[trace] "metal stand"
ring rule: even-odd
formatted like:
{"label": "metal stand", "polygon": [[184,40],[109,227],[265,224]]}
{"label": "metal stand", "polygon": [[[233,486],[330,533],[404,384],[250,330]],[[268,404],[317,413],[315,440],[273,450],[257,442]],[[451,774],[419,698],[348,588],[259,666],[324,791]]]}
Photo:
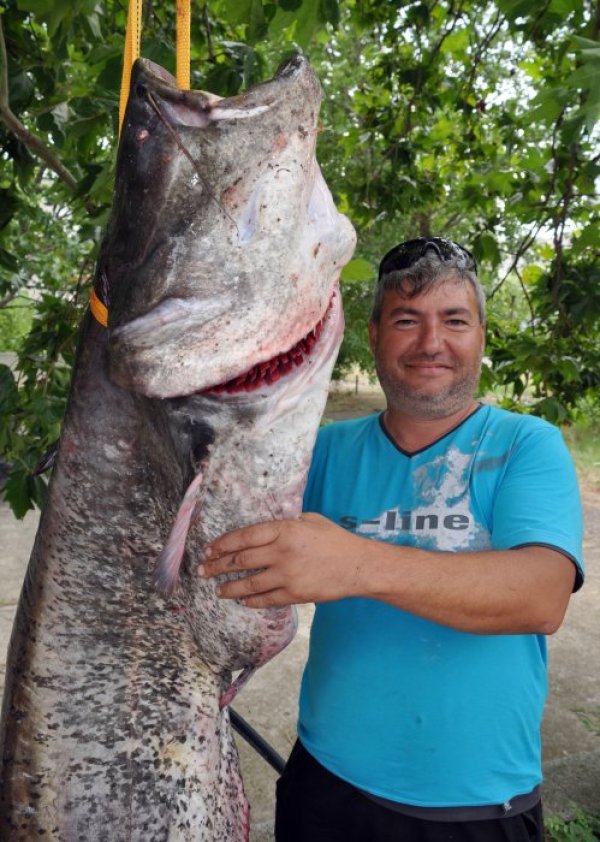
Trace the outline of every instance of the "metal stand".
{"label": "metal stand", "polygon": [[235,731],[241,735],[254,749],[265,760],[281,775],[285,766],[285,761],[265,739],[239,714],[230,706],[229,710],[231,723]]}

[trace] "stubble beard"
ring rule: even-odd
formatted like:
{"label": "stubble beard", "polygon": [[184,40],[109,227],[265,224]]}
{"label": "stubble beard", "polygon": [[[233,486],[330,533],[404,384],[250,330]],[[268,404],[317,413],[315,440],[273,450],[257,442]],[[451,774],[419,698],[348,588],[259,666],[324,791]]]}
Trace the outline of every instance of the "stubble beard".
{"label": "stubble beard", "polygon": [[377,359],[375,365],[379,381],[386,398],[388,408],[401,414],[428,420],[445,418],[466,409],[472,402],[480,378],[481,360],[474,369],[465,368],[462,376],[436,393],[424,393],[412,387],[399,378],[398,373],[390,371]]}

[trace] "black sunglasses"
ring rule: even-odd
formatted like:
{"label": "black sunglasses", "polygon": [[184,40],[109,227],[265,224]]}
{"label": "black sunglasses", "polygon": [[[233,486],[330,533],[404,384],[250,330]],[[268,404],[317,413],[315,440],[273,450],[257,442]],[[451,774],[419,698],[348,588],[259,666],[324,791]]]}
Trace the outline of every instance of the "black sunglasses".
{"label": "black sunglasses", "polygon": [[379,279],[391,272],[409,268],[425,255],[428,250],[433,250],[441,261],[456,260],[462,264],[462,268],[476,272],[477,268],[476,262],[472,254],[460,244],[444,238],[434,237],[420,237],[400,243],[387,252],[381,261],[379,267]]}

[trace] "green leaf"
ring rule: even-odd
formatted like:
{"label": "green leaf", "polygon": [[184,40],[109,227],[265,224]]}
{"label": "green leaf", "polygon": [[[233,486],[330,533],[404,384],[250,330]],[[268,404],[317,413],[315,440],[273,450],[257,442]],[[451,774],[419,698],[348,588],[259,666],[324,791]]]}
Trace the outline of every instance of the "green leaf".
{"label": "green leaf", "polygon": [[582,37],[577,35],[573,35],[571,39],[575,44],[583,49],[596,49],[599,45],[598,41]]}
{"label": "green leaf", "polygon": [[434,142],[442,142],[453,135],[454,135],[458,128],[456,120],[451,120],[449,117],[443,116],[431,127],[429,134],[430,140]]}
{"label": "green leaf", "polygon": [[321,0],[319,17],[322,22],[331,24],[336,30],[339,25],[340,21],[340,12],[338,0]]}
{"label": "green leaf", "polygon": [[227,18],[233,25],[248,24],[254,14],[256,14],[255,8],[257,4],[262,7],[260,0],[224,0],[223,5],[225,14]]}
{"label": "green leaf", "polygon": [[493,234],[488,231],[485,231],[476,237],[473,245],[473,249],[476,260],[489,263],[494,269],[501,261],[501,256],[497,241]]}
{"label": "green leaf", "polygon": [[20,199],[13,190],[5,189],[0,189],[0,229],[5,228],[22,204]]}
{"label": "green leaf", "polygon": [[587,61],[600,61],[600,45],[599,45],[591,49],[581,49],[580,53],[582,60]]}
{"label": "green leaf", "polygon": [[575,0],[551,0],[548,11],[565,17],[574,11],[575,11],[579,3]]}
{"label": "green leaf", "polygon": [[54,0],[17,0],[17,7],[20,11],[29,12],[42,17],[48,14],[52,9]]}
{"label": "green leaf", "polygon": [[3,491],[4,497],[9,503],[15,515],[18,519],[22,519],[28,511],[34,508],[32,500],[33,492],[33,479],[28,471],[19,466],[13,466],[10,471],[9,476]]}
{"label": "green leaf", "polygon": [[544,78],[544,68],[539,60],[528,59],[528,60],[519,63],[519,68],[525,72],[532,79],[537,82]]}
{"label": "green leaf", "polygon": [[595,223],[588,226],[581,231],[577,233],[574,242],[574,247],[579,251],[588,247],[597,247],[600,240],[600,223]]}
{"label": "green leaf", "polygon": [[521,273],[523,281],[526,285],[533,285],[538,281],[544,272],[544,270],[541,266],[534,264],[528,264],[523,269]]}
{"label": "green leaf", "polygon": [[35,94],[35,85],[30,75],[23,71],[12,74],[9,79],[9,101],[12,109],[15,113],[29,105]]}
{"label": "green leaf", "polygon": [[470,37],[470,29],[466,28],[458,29],[449,34],[444,40],[441,47],[441,52],[449,54],[463,54],[469,45]]}
{"label": "green leaf", "polygon": [[103,34],[98,14],[94,13],[95,14],[88,15],[86,19],[91,31],[92,35],[99,40],[103,39]]}
{"label": "green leaf", "polygon": [[[96,78],[96,86],[101,89],[117,92],[120,88],[122,72],[122,56],[119,54],[115,54],[106,57],[102,64],[102,68]],[[150,58],[150,52],[145,54]]]}
{"label": "green leaf", "polygon": [[567,419],[568,414],[563,404],[555,398],[551,397],[547,397],[535,404],[534,409],[535,414],[546,419],[550,422],[557,425],[562,423]]}
{"label": "green leaf", "polygon": [[597,80],[600,73],[600,62],[589,62],[582,66],[576,70],[566,78],[566,84],[572,87],[579,88],[588,88],[593,82]]}
{"label": "green leaf", "polygon": [[261,0],[251,0],[250,11],[247,28],[247,37],[250,44],[254,44],[266,35],[268,26]]}
{"label": "green leaf", "polygon": [[307,48],[313,36],[318,29],[321,23],[321,0],[303,0],[302,5],[296,14],[296,24],[294,34],[296,42],[303,48]]}
{"label": "green leaf", "polygon": [[532,10],[530,0],[496,0],[498,8],[506,15],[509,20],[515,20],[521,17],[528,17]]}
{"label": "green leaf", "polygon": [[530,119],[535,122],[540,119],[548,123],[554,123],[562,111],[565,103],[572,94],[565,88],[554,88],[546,87],[533,99],[532,104],[533,108],[530,112]]}
{"label": "green leaf", "polygon": [[557,367],[564,379],[568,382],[579,381],[580,375],[579,367],[576,360],[572,357],[564,356],[558,360]]}
{"label": "green leaf", "polygon": [[0,248],[0,267],[7,270],[12,273],[16,273],[19,268],[19,261],[15,254],[12,253],[1,247]]}
{"label": "green leaf", "polygon": [[13,413],[18,405],[18,390],[13,373],[9,366],[2,364],[0,366],[0,416],[8,417],[12,413]]}
{"label": "green leaf", "polygon": [[377,271],[370,262],[362,258],[354,258],[347,263],[342,270],[341,274],[341,278],[343,282],[364,281],[372,281],[376,277]]}

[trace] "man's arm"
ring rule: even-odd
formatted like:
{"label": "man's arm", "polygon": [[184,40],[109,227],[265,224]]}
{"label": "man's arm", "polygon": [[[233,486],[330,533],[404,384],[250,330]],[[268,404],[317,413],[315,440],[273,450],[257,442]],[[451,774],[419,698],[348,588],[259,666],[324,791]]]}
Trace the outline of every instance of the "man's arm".
{"label": "man's arm", "polygon": [[218,592],[221,597],[241,599],[247,606],[258,608],[308,602],[324,602],[347,597],[368,597],[388,603],[414,614],[461,631],[486,634],[519,633],[554,633],[561,624],[573,587],[575,572],[574,564],[561,552],[538,545],[503,551],[449,553],[424,550],[381,542],[350,533],[320,515],[304,514],[300,519],[270,522],[242,528],[222,536],[210,545],[205,563],[200,568],[201,575],[211,577],[225,573],[245,573],[245,577],[220,584]]}

